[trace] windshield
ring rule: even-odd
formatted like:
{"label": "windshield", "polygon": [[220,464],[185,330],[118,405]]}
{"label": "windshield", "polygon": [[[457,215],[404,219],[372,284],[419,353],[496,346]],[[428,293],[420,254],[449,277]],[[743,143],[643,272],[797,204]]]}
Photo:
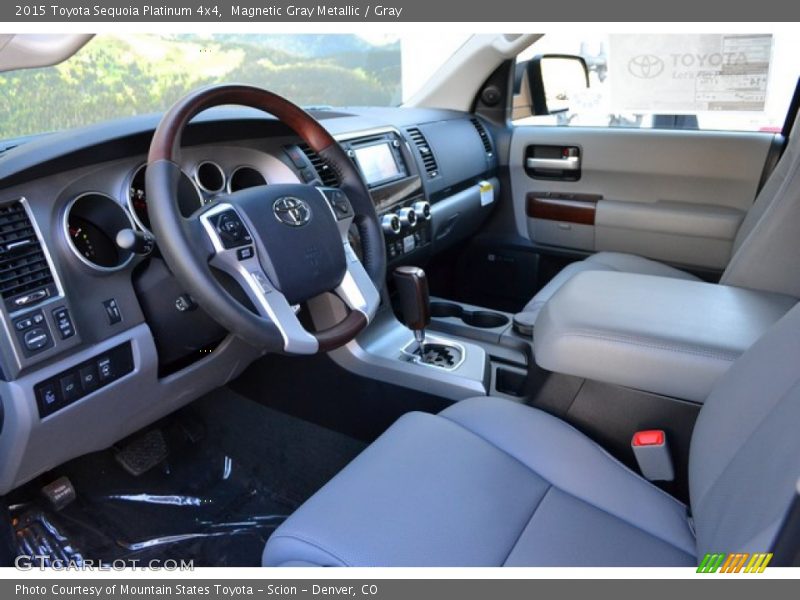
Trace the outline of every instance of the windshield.
{"label": "windshield", "polygon": [[467,37],[462,34],[436,37],[377,34],[371,36],[347,34],[326,35],[194,34],[159,35],[158,34],[99,34],[71,58],[56,66],[0,73],[0,138],[10,138],[77,127],[116,118],[163,111],[188,91],[204,85],[226,82],[249,83],[276,92],[303,106],[390,106],[399,104],[412,95]]}

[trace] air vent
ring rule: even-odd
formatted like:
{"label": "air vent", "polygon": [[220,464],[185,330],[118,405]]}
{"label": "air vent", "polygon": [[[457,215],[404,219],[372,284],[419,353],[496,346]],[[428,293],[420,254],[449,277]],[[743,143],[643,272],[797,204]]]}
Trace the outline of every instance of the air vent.
{"label": "air vent", "polygon": [[54,279],[42,247],[26,211],[20,201],[0,206],[0,295],[4,300],[9,311],[15,311],[33,305],[56,293]]}
{"label": "air vent", "polygon": [[477,118],[472,118],[471,121],[479,135],[483,144],[487,156],[492,156],[493,152],[490,136],[489,135],[481,121]]}
{"label": "air vent", "polygon": [[331,187],[338,187],[340,183],[337,173],[313,150],[305,142],[297,145],[306,156],[317,173],[324,186]]}
{"label": "air vent", "polygon": [[407,129],[408,133],[419,152],[423,161],[425,169],[429,177],[433,178],[439,175],[437,162],[429,145],[426,139],[419,128],[414,127]]}

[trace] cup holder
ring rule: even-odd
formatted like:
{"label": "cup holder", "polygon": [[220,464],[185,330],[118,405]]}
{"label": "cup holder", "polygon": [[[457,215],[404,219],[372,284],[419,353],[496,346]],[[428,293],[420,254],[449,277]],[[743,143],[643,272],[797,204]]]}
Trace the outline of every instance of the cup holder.
{"label": "cup holder", "polygon": [[489,329],[503,327],[509,323],[509,318],[502,314],[484,310],[471,311],[464,308],[458,304],[446,302],[431,302],[431,316],[435,318],[458,318],[468,326],[484,329]]}
{"label": "cup holder", "polygon": [[465,310],[460,305],[446,302],[432,302],[430,306],[431,310],[431,316],[441,318],[449,318],[447,317],[461,318]]}
{"label": "cup holder", "polygon": [[461,318],[467,325],[480,328],[496,328],[504,326],[509,323],[509,319],[505,316],[501,314],[488,311],[477,311],[471,312],[465,310]]}

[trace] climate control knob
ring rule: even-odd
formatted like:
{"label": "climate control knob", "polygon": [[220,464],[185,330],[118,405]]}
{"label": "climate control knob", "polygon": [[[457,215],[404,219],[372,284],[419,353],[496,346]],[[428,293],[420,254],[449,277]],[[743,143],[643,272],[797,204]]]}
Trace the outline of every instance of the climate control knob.
{"label": "climate control knob", "polygon": [[401,224],[400,219],[397,215],[393,214],[387,214],[382,217],[381,222],[382,227],[385,233],[394,234],[398,234],[401,230]]}
{"label": "climate control knob", "polygon": [[410,207],[404,207],[397,212],[401,225],[405,227],[414,227],[417,222],[417,215],[414,209]]}
{"label": "climate control knob", "polygon": [[429,220],[431,217],[431,207],[429,202],[425,201],[419,201],[413,204],[413,208],[418,218],[425,220]]}

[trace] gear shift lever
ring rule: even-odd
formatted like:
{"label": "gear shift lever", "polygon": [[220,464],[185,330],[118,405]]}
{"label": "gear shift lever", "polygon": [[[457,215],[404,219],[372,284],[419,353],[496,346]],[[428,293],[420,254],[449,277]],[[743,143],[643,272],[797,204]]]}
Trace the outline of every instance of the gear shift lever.
{"label": "gear shift lever", "polygon": [[429,292],[427,280],[424,270],[418,267],[410,266],[400,266],[394,270],[394,277],[399,295],[403,319],[407,327],[413,331],[421,350],[425,340],[425,329],[430,322],[431,316]]}

